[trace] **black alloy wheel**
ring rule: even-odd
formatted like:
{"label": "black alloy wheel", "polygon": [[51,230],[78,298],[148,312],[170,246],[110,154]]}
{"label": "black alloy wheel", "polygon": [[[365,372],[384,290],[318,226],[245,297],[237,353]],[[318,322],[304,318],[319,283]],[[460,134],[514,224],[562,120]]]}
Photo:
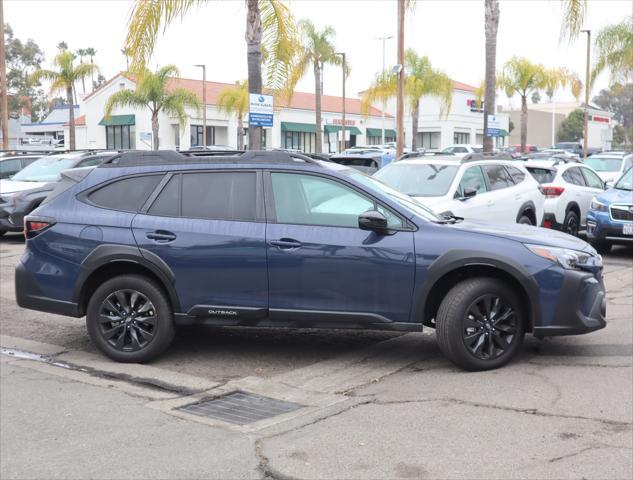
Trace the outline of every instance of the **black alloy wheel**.
{"label": "black alloy wheel", "polygon": [[513,344],[517,337],[518,328],[516,315],[511,305],[507,304],[501,297],[487,293],[475,300],[468,308],[464,320],[464,326],[462,330],[462,338],[465,345],[473,356],[482,360],[492,360],[504,354]]}
{"label": "black alloy wheel", "polygon": [[155,337],[157,326],[156,309],[150,300],[143,294],[134,289],[116,290],[101,303],[99,320],[100,332],[104,340],[117,350],[128,352],[138,351],[148,346]]}

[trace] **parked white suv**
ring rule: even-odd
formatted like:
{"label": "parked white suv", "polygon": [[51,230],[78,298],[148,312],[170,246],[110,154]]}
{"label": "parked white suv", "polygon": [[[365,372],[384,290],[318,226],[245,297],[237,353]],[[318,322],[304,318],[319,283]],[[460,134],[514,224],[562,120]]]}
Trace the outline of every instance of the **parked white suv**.
{"label": "parked white suv", "polygon": [[619,178],[626,171],[633,165],[633,153],[615,151],[609,152],[610,151],[597,154],[595,154],[585,159],[584,163],[596,171],[602,180],[606,182],[613,182]]}
{"label": "parked white suv", "polygon": [[573,161],[567,162],[562,159],[552,159],[550,160],[541,160],[527,161],[524,166],[539,183],[545,198],[543,227],[555,229],[577,236],[579,231],[586,226],[586,216],[593,197],[604,191],[605,185],[603,181],[595,171],[585,164]]}
{"label": "parked white suv", "polygon": [[481,155],[467,155],[462,159],[446,156],[424,157],[395,162],[376,172],[374,176],[388,185],[415,198],[439,214],[447,214],[472,219],[509,223],[520,223],[540,226],[542,220],[544,199],[536,181],[527,171],[520,162],[490,158],[486,159]]}
{"label": "parked white suv", "polygon": [[441,150],[441,153],[451,154],[460,157],[462,157],[470,153],[480,153],[484,150],[482,145],[458,144],[454,144],[448,146]]}

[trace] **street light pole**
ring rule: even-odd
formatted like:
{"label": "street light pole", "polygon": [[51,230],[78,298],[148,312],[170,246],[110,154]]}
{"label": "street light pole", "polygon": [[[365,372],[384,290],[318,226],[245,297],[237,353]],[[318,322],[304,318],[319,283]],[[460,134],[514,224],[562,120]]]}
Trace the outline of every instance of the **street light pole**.
{"label": "street light pole", "polygon": [[345,117],[345,110],[346,96],[345,92],[346,76],[346,54],[343,52],[337,52],[337,55],[340,55],[342,58],[342,72],[343,76],[342,81],[342,120],[341,131],[342,135],[341,146],[341,152],[345,151],[346,132]]}
{"label": "street light pole", "polygon": [[202,92],[203,114],[203,147],[207,147],[207,130],[206,107],[206,65],[197,64],[193,66],[202,68],[203,79],[202,82]]}
{"label": "street light pole", "polygon": [[400,159],[403,153],[404,143],[404,55],[404,34],[405,0],[398,0],[397,18],[398,28],[397,63],[399,67],[397,82],[397,99],[396,114],[397,130],[396,159]]}
{"label": "street light pole", "polygon": [[[385,141],[385,115],[386,103],[384,100],[382,104],[381,119],[381,142],[384,147]],[[384,72],[386,67],[385,62],[385,50],[386,40],[394,38],[392,34],[391,36],[376,37],[376,40],[382,40],[382,72]]]}
{"label": "street light pole", "polygon": [[591,36],[591,30],[583,30],[581,31],[587,33],[587,41],[586,64],[585,98],[584,112],[583,143],[583,157],[586,159],[588,155],[588,107],[590,88],[590,58]]}
{"label": "street light pole", "polygon": [[3,151],[8,149],[9,136],[8,129],[8,95],[6,77],[6,61],[5,52],[4,31],[3,0],[0,0],[0,35],[2,42],[0,42],[0,77],[1,101],[0,105],[1,113],[0,123],[1,121],[2,145]]}

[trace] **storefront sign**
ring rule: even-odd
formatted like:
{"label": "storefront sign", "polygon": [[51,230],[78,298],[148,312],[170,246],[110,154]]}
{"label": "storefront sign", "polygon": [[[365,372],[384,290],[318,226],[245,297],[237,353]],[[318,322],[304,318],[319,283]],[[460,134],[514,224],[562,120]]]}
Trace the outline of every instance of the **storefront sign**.
{"label": "storefront sign", "polygon": [[[342,125],[343,123],[341,118],[335,118],[333,119],[326,119],[326,124],[335,125]],[[345,125],[348,126],[354,126],[356,125],[356,121],[352,119],[346,119],[345,121]]]}
{"label": "storefront sign", "polygon": [[469,108],[470,106],[470,111],[473,112],[479,113],[483,112],[483,106],[484,102],[483,101],[479,101],[475,99],[467,99],[466,103]]}
{"label": "storefront sign", "polygon": [[595,122],[608,123],[610,122],[610,119],[606,117],[602,117],[594,115],[592,116],[590,116],[589,119],[590,120]]}
{"label": "storefront sign", "polygon": [[249,126],[272,127],[273,125],[273,96],[269,95],[257,94],[249,93]]}
{"label": "storefront sign", "polygon": [[493,115],[488,115],[488,123],[486,132],[486,136],[491,137],[497,137],[501,136],[501,118],[497,117]]}

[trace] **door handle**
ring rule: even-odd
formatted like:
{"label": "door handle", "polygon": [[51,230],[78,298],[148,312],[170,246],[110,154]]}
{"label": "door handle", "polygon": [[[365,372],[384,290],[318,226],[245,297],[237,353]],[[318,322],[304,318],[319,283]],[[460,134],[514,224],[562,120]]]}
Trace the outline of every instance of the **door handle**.
{"label": "door handle", "polygon": [[146,234],[146,238],[153,240],[160,243],[167,243],[175,240],[178,237],[174,233],[167,231],[162,230],[158,230],[153,232],[149,232]]}
{"label": "door handle", "polygon": [[283,239],[269,241],[270,245],[278,247],[281,250],[290,250],[300,248],[302,245],[302,243],[296,240],[288,238],[281,238]]}

